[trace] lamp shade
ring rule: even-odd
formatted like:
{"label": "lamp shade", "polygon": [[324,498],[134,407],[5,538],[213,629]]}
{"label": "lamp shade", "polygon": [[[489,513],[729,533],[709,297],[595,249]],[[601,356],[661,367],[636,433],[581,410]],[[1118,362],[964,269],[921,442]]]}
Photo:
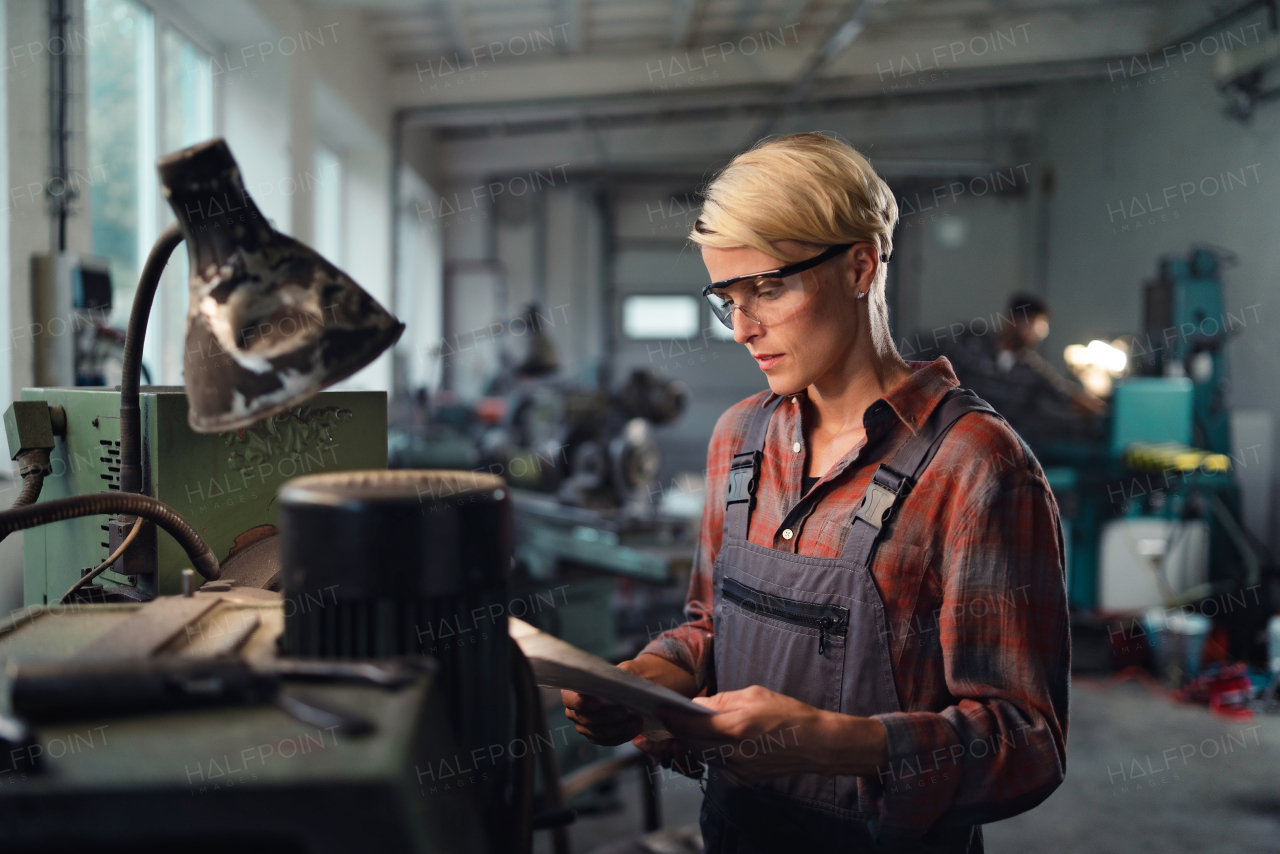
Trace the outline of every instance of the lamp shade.
{"label": "lamp shade", "polygon": [[404,327],[362,288],[311,248],[274,230],[245,190],[237,164],[224,140],[214,139],[162,158],[158,167],[162,187],[182,230],[190,261],[189,298],[184,365],[189,424],[195,432],[210,433],[235,430],[296,405],[366,366],[398,339]]}

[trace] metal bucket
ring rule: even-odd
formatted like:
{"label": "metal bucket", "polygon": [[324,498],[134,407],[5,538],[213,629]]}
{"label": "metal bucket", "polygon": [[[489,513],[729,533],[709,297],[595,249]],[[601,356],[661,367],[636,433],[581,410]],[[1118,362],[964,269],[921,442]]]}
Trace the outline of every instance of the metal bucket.
{"label": "metal bucket", "polygon": [[1212,625],[1211,619],[1199,614],[1159,608],[1147,610],[1144,616],[1144,626],[1156,666],[1157,673],[1170,676],[1180,683],[1183,678],[1192,678],[1198,674],[1202,652]]}

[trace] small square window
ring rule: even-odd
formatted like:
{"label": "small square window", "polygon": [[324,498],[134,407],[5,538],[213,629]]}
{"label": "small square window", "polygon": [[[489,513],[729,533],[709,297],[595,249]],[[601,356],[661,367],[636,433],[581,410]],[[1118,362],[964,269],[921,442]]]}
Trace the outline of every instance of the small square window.
{"label": "small square window", "polygon": [[734,339],[734,330],[726,326],[712,313],[708,309],[708,328],[710,329],[712,337],[718,340],[732,342]]}
{"label": "small square window", "polygon": [[700,320],[699,302],[694,296],[678,295],[635,295],[624,298],[622,309],[622,325],[624,335],[631,339],[655,339],[686,338],[698,335]]}

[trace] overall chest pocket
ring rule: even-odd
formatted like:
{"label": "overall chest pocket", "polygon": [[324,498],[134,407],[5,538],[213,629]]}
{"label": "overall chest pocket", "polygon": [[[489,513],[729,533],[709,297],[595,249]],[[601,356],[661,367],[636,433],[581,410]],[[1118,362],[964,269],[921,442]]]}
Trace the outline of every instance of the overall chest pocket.
{"label": "overall chest pocket", "polygon": [[839,711],[850,616],[849,608],[786,597],[751,586],[737,578],[725,576],[721,589],[721,604],[716,613],[714,628],[718,690],[725,691],[759,685],[824,710]]}

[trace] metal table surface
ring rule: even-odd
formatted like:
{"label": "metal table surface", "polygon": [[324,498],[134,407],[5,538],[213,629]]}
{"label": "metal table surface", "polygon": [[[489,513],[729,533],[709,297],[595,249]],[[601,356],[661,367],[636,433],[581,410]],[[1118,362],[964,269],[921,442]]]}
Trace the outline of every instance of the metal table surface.
{"label": "metal table surface", "polygon": [[[334,709],[355,713],[377,725],[373,733],[358,737],[304,723],[272,705],[231,707],[39,725],[34,747],[0,757],[0,849],[8,852],[94,846],[94,850],[191,851],[233,844],[243,850],[330,852],[351,851],[475,851],[484,848],[477,810],[465,785],[421,786],[418,770],[453,755],[445,713],[430,674],[396,690],[352,683],[291,685],[289,689]],[[0,624],[0,672],[13,660],[64,658],[76,655],[139,611],[139,604],[24,609]],[[222,594],[219,602],[163,650],[168,653],[194,655],[252,615],[260,621],[239,654],[249,662],[272,656],[283,619],[279,595],[247,591]],[[7,712],[9,697],[7,679],[0,694]]]}

